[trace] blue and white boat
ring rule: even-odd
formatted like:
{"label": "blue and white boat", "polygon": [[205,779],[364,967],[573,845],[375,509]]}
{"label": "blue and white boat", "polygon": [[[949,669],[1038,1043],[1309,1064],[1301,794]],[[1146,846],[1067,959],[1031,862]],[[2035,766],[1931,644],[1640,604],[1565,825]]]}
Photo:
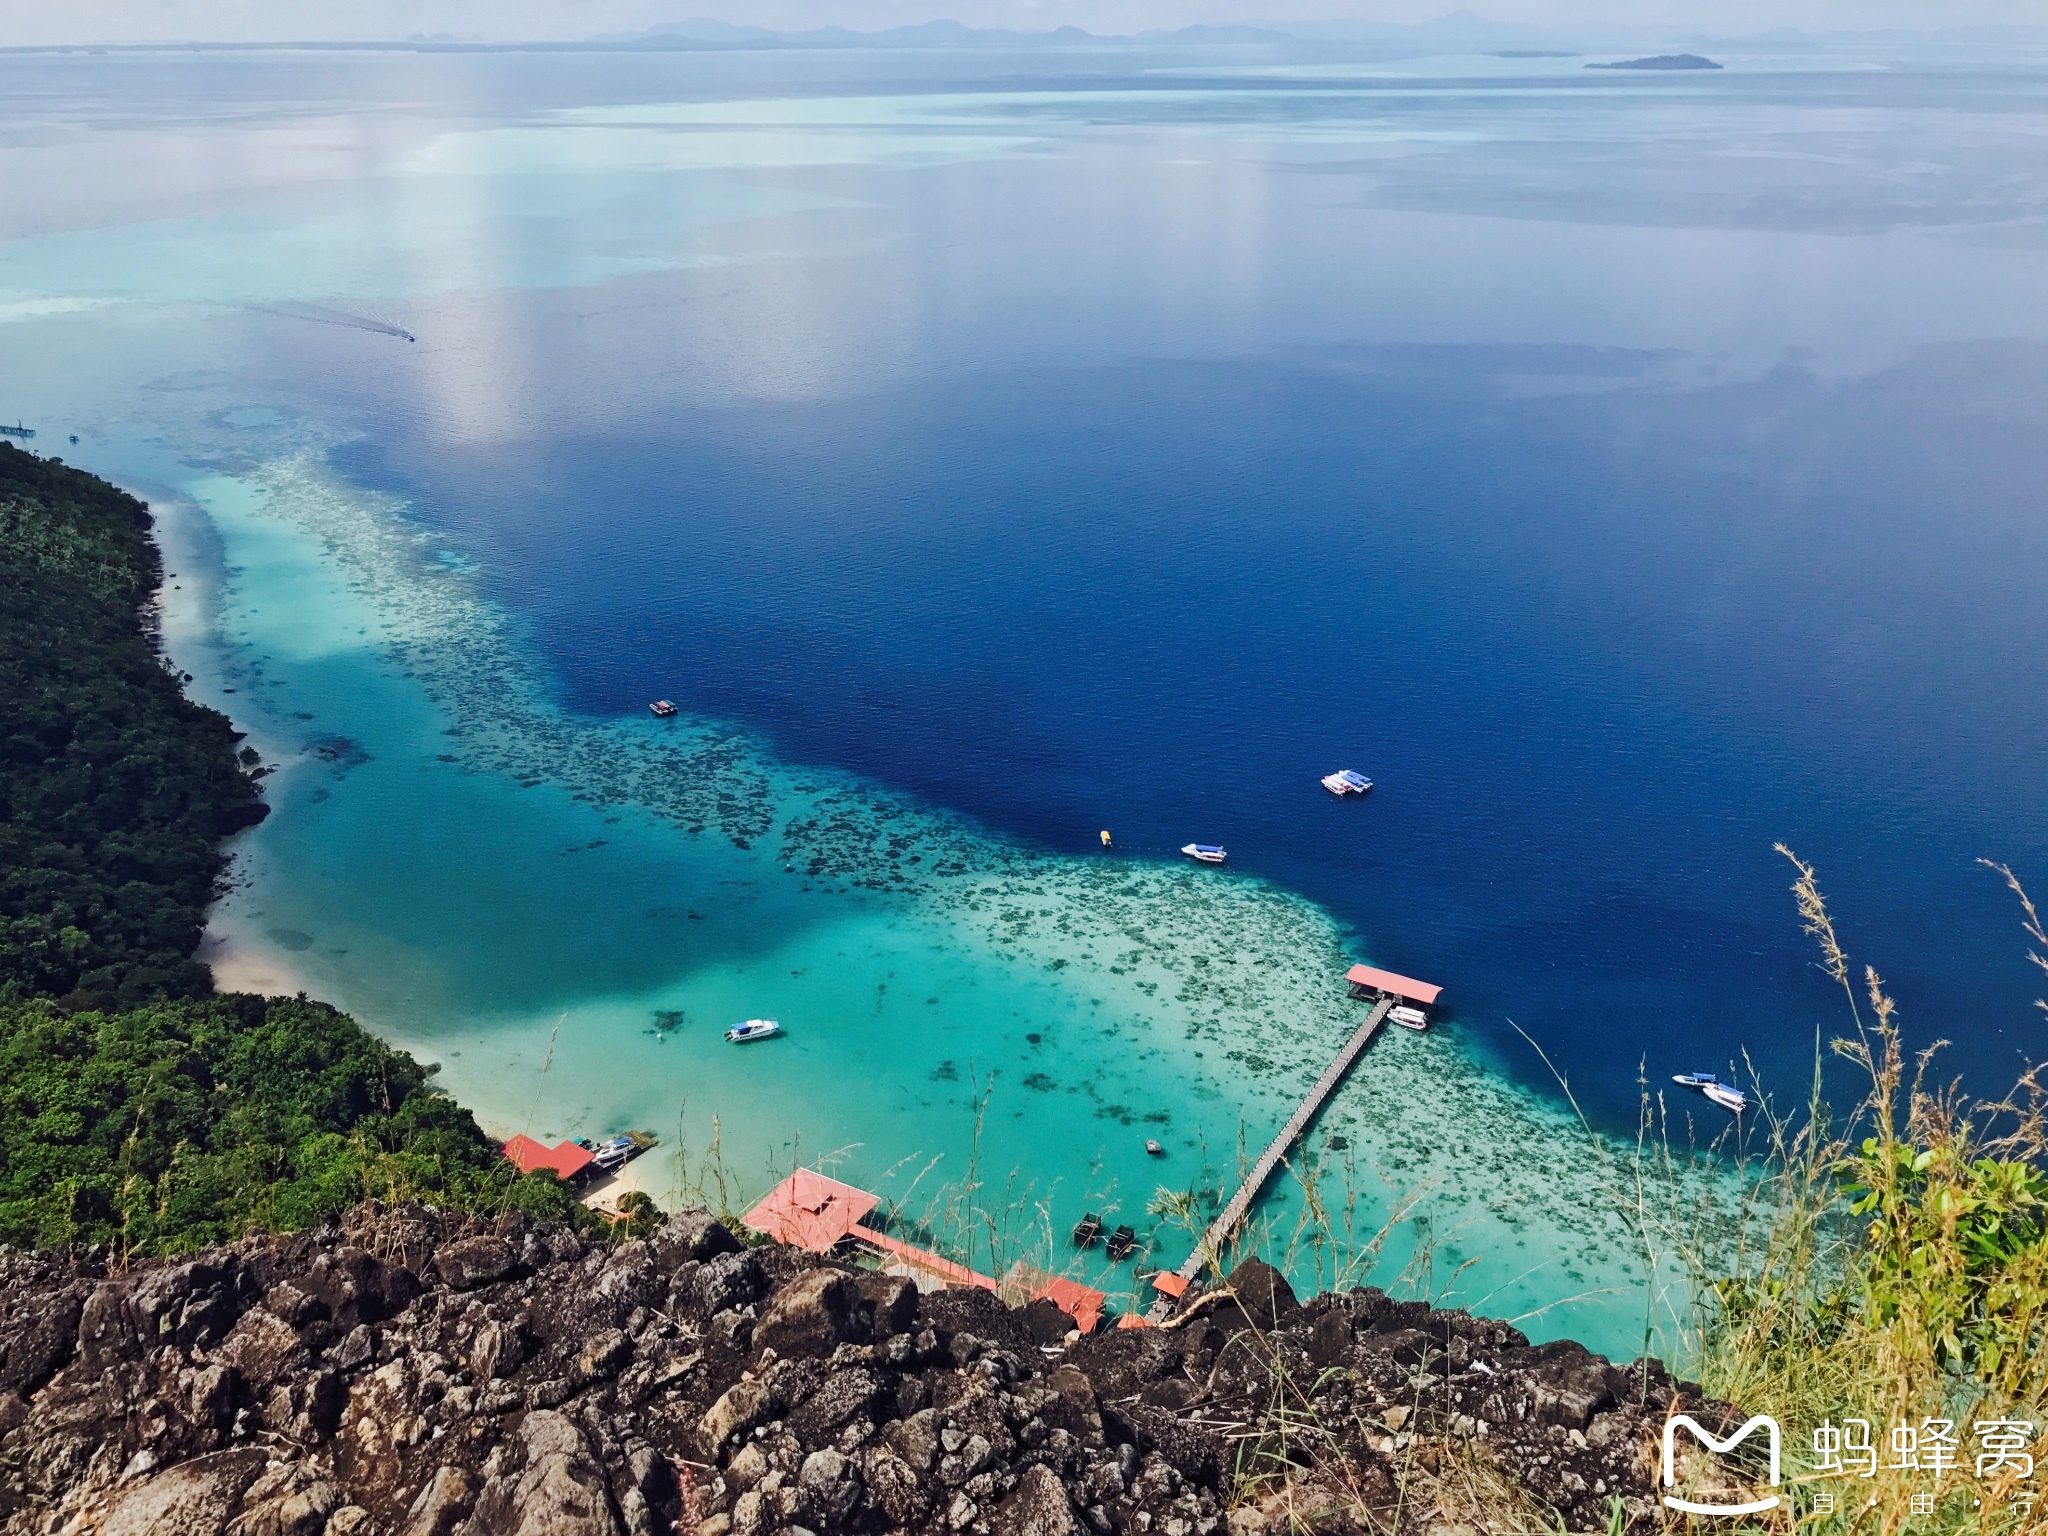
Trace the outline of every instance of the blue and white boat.
{"label": "blue and white boat", "polygon": [[1699,1090],[1708,1100],[1733,1113],[1740,1114],[1748,1108],[1747,1094],[1736,1086],[1719,1082],[1715,1073],[1694,1072],[1674,1075],[1673,1081],[1677,1084]]}
{"label": "blue and white boat", "polygon": [[1213,864],[1223,864],[1228,856],[1222,846],[1191,843],[1180,849],[1184,855],[1201,862]]}
{"label": "blue and white boat", "polygon": [[731,1043],[745,1043],[766,1038],[781,1033],[778,1021],[766,1019],[751,1019],[726,1030],[725,1039]]}
{"label": "blue and white boat", "polygon": [[1355,770],[1345,769],[1325,776],[1320,781],[1325,788],[1340,798],[1352,794],[1363,795],[1373,789],[1373,781]]}
{"label": "blue and white boat", "polygon": [[1738,1115],[1748,1108],[1747,1096],[1741,1089],[1717,1082],[1712,1082],[1702,1086],[1702,1091],[1706,1098],[1720,1107]]}

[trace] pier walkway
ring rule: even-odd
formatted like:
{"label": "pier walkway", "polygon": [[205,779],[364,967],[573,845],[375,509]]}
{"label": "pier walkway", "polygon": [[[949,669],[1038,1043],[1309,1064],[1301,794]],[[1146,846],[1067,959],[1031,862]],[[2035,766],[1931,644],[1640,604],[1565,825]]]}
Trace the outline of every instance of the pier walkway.
{"label": "pier walkway", "polygon": [[1386,1020],[1398,997],[1390,993],[1383,995],[1269,1145],[1216,1220],[1209,1225],[1196,1249],[1174,1274],[1178,1284],[1170,1293],[1165,1286],[1146,1315],[1147,1322],[1155,1324],[1166,1321],[1175,1299],[1215,1256],[1219,1256],[1268,1179],[1293,1147]]}

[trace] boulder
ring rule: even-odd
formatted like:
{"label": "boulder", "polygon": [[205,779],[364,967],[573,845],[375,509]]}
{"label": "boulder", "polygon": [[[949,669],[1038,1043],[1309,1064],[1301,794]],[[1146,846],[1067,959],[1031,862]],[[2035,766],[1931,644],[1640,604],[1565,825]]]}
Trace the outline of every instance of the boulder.
{"label": "boulder", "polygon": [[1029,1302],[1016,1312],[1040,1348],[1059,1346],[1076,1325],[1071,1316],[1048,1298],[1039,1298]]}
{"label": "boulder", "polygon": [[1015,1489],[996,1508],[990,1525],[996,1536],[1086,1536],[1067,1492],[1057,1475],[1042,1464],[1026,1468]]}
{"label": "boulder", "polygon": [[263,1473],[270,1454],[261,1448],[241,1448],[198,1457],[167,1469],[112,1496],[94,1530],[98,1536],[223,1536],[235,1520],[243,1492]]}
{"label": "boulder", "polygon": [[687,1281],[681,1272],[676,1278],[684,1286],[677,1302],[687,1314],[700,1321],[707,1320],[721,1312],[737,1309],[752,1304],[766,1288],[766,1279],[759,1262],[751,1253],[729,1252],[716,1255],[687,1273]]}
{"label": "boulder", "polygon": [[338,1331],[345,1335],[360,1324],[380,1322],[399,1313],[422,1292],[420,1278],[405,1266],[389,1264],[351,1243],[315,1254],[303,1277],[294,1282],[311,1298],[325,1306]]}
{"label": "boulder", "polygon": [[633,1341],[622,1331],[611,1329],[593,1335],[585,1342],[576,1359],[574,1373],[576,1379],[584,1383],[608,1379],[616,1375],[634,1355]]}
{"label": "boulder", "polygon": [[728,1390],[701,1416],[698,1427],[699,1442],[706,1456],[717,1461],[734,1436],[747,1432],[770,1418],[775,1410],[774,1397],[761,1381],[741,1381]]}
{"label": "boulder", "polygon": [[774,1350],[778,1356],[823,1356],[854,1336],[858,1315],[858,1289],[852,1277],[833,1269],[817,1269],[800,1276],[780,1289],[770,1301],[753,1328],[754,1347]]}
{"label": "boulder", "polygon": [[264,1396],[289,1363],[302,1363],[306,1353],[297,1332],[268,1308],[253,1308],[242,1316],[218,1351],[218,1360],[235,1370],[256,1396]]}
{"label": "boulder", "polygon": [[863,1274],[857,1277],[857,1286],[867,1317],[869,1335],[877,1342],[912,1331],[918,1318],[920,1294],[915,1284],[901,1276],[884,1274]]}
{"label": "boulder", "polygon": [[57,1368],[70,1358],[77,1343],[83,1307],[95,1288],[90,1282],[77,1281],[34,1297],[31,1305],[10,1308],[0,1338],[0,1392],[30,1394],[44,1385]]}
{"label": "boulder", "polygon": [[648,1241],[648,1247],[661,1267],[671,1271],[684,1262],[708,1260],[723,1254],[740,1252],[741,1244],[731,1231],[708,1209],[696,1207],[672,1214]]}
{"label": "boulder", "polygon": [[799,1512],[820,1526],[830,1530],[842,1523],[862,1497],[863,1488],[859,1470],[853,1461],[836,1450],[828,1448],[811,1452],[802,1463],[797,1483]]}
{"label": "boulder", "polygon": [[1275,1329],[1301,1306],[1287,1280],[1277,1269],[1261,1260],[1253,1258],[1240,1262],[1226,1277],[1225,1286],[1233,1295],[1237,1308],[1250,1326],[1263,1330]]}
{"label": "boulder", "polygon": [[434,1268],[449,1287],[459,1292],[472,1290],[510,1278],[520,1267],[518,1254],[504,1239],[494,1236],[480,1236],[445,1244],[436,1250],[433,1259]]}

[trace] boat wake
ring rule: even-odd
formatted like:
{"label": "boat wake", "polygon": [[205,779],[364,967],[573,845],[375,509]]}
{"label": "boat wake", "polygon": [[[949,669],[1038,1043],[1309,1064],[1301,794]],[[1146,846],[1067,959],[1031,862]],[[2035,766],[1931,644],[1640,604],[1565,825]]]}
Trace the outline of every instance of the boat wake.
{"label": "boat wake", "polygon": [[390,322],[310,303],[284,303],[275,305],[245,305],[252,312],[370,332],[416,342],[417,338],[413,333]]}

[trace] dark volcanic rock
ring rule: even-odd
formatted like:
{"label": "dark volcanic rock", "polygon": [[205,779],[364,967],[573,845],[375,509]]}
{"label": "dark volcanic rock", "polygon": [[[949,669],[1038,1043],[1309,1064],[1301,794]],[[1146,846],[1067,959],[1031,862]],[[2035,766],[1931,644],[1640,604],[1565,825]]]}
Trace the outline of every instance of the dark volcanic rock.
{"label": "dark volcanic rock", "polygon": [[1268,1265],[1242,1263],[1223,1284],[1190,1293],[1165,1327],[1116,1329],[1066,1345],[1071,1320],[1045,1304],[1012,1309],[986,1289],[934,1292],[783,1249],[746,1250],[707,1212],[682,1212],[647,1240],[596,1248],[514,1213],[489,1224],[421,1208],[362,1207],[340,1227],[108,1274],[101,1259],[0,1253],[0,1536],[56,1531],[255,1536],[1245,1536],[1278,1529],[1230,1482],[1241,1444],[1274,1436],[1272,1405],[1321,1430],[1289,1437],[1291,1508],[1333,1531],[1425,1530],[1408,1475],[1454,1440],[1485,1456],[1570,1529],[1606,1528],[1617,1496],[1631,1534],[1655,1529],[1652,1446],[1666,1409],[1721,1413],[1651,1361],[1621,1369],[1571,1343],[1535,1347],[1509,1326],[1364,1290],[1301,1301]]}

